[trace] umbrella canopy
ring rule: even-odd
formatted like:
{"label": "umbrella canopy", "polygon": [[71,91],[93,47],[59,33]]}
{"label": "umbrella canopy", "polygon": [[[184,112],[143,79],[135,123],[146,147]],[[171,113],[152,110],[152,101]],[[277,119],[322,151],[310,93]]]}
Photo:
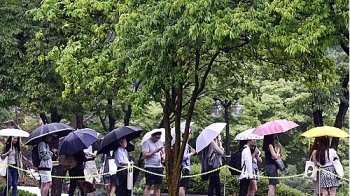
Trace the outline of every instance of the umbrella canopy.
{"label": "umbrella canopy", "polygon": [[219,122],[221,123],[214,123],[205,128],[199,135],[197,138],[196,143],[196,152],[199,152],[211,143],[221,132],[226,125],[226,123]]}
{"label": "umbrella canopy", "polygon": [[141,143],[141,147],[142,145],[146,140],[150,138],[153,133],[161,132],[162,133],[161,136],[160,141],[164,143],[165,141],[165,130],[164,128],[161,128],[157,129],[153,129],[153,130],[148,132],[144,135],[142,140]]}
{"label": "umbrella canopy", "polygon": [[27,132],[19,129],[7,128],[9,129],[4,129],[0,130],[0,136],[9,136],[24,137],[29,137],[30,134]]}
{"label": "umbrella canopy", "polygon": [[261,136],[251,133],[253,132],[255,128],[251,128],[251,129],[246,130],[236,135],[237,136],[233,139],[236,140],[253,140],[251,139],[259,140],[264,138],[265,137]]}
{"label": "umbrella canopy", "polygon": [[141,134],[144,130],[142,128],[134,126],[123,126],[125,127],[120,127],[109,132],[102,140],[99,146],[98,154],[104,153],[108,153],[109,151],[114,150],[118,147],[117,140],[124,137],[128,140],[126,141],[130,141],[135,138],[140,137]]}
{"label": "umbrella canopy", "polygon": [[[175,128],[174,126],[171,130],[171,134],[172,138],[171,144],[172,146],[175,142],[175,137],[176,135]],[[182,137],[182,135],[185,131],[185,128],[186,122],[181,122],[180,127],[181,136],[179,137]],[[194,123],[195,122],[190,122],[190,131],[192,127]]]}
{"label": "umbrella canopy", "polygon": [[255,130],[251,133],[261,136],[268,135],[286,132],[287,131],[296,127],[298,126],[300,126],[292,121],[290,121],[283,119],[279,119],[281,120],[274,120],[266,123],[255,128]]}
{"label": "umbrella canopy", "polygon": [[52,134],[56,135],[58,137],[63,137],[67,135],[71,132],[74,131],[74,128],[70,127],[70,126],[63,123],[51,123],[40,126],[31,133],[30,134],[28,139],[26,143],[24,144],[29,145],[35,145],[42,141],[42,137]]}
{"label": "umbrella canopy", "polygon": [[58,153],[61,154],[72,155],[75,153],[85,149],[98,140],[98,133],[94,130],[87,128],[83,129],[79,129],[75,131],[69,133],[60,143],[58,149]]}
{"label": "umbrella canopy", "polygon": [[327,126],[322,126],[320,127],[316,127],[309,130],[301,134],[301,135],[309,138],[312,137],[330,136],[331,137],[349,137],[349,134],[344,131],[341,129],[335,127]]}

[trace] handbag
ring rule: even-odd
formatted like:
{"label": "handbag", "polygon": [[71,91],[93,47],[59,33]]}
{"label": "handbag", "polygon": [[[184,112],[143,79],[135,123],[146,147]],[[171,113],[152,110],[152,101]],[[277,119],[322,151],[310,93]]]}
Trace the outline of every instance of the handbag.
{"label": "handbag", "polygon": [[273,159],[277,167],[280,171],[285,171],[285,165],[283,161],[279,156],[277,159]]}
{"label": "handbag", "polygon": [[0,158],[0,176],[4,176],[2,177],[6,176],[7,171],[8,157],[7,155],[4,159]]}
{"label": "handbag", "polygon": [[115,174],[117,170],[117,166],[114,159],[109,159],[108,162],[109,169],[109,173],[114,174]]}
{"label": "handbag", "polygon": [[314,181],[318,180],[317,179],[317,167],[313,161],[311,161],[311,156],[309,161],[306,161],[305,165],[305,169],[304,178],[306,179],[310,179]]}
{"label": "handbag", "polygon": [[219,158],[216,152],[214,151],[211,155],[207,160],[208,169],[209,171],[220,167],[220,163]]}
{"label": "handbag", "polygon": [[333,161],[333,165],[335,169],[338,176],[343,177],[344,177],[344,170],[342,165],[339,159],[337,158],[336,157]]}

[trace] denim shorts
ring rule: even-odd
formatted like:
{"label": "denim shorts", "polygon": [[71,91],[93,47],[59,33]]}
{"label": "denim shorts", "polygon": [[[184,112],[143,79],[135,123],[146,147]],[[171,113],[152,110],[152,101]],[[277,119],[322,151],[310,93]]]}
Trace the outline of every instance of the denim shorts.
{"label": "denim shorts", "polygon": [[146,172],[145,171],[146,185],[160,184],[158,185],[162,184],[163,178],[164,177],[156,175],[150,174],[153,173],[164,175],[163,174],[164,169],[162,168],[146,168],[144,169],[148,171],[151,172],[151,173]]}

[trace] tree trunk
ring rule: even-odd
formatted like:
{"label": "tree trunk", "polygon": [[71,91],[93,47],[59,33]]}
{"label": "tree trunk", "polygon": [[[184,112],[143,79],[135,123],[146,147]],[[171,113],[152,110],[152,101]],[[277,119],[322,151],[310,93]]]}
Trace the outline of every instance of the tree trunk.
{"label": "tree trunk", "polygon": [[323,111],[321,110],[317,110],[313,112],[313,116],[314,124],[315,127],[323,126],[324,122],[323,124],[323,117],[322,115]]}
{"label": "tree trunk", "polygon": [[112,110],[113,112],[113,104],[112,99],[107,99],[108,109],[109,113],[108,111],[109,126],[108,131],[113,131],[111,130],[115,129],[115,121],[116,123],[115,115],[114,117]]}
{"label": "tree trunk", "polygon": [[[342,87],[344,90],[344,94],[343,92],[344,99],[341,99],[341,100],[338,111],[335,121],[334,126],[341,129],[343,126],[344,118],[347,112],[349,105],[348,101],[349,99],[349,91],[347,88],[349,81],[349,74],[347,74],[342,83]],[[334,138],[334,137],[332,138],[331,147],[334,148],[336,151],[339,143],[339,138]]]}
{"label": "tree trunk", "polygon": [[[61,178],[52,178],[51,195],[61,195],[62,193],[62,187],[63,179]],[[51,116],[51,122],[54,122],[59,123],[61,120],[61,115],[59,115],[59,114],[56,107],[52,107],[50,108]],[[62,165],[56,165],[58,166],[53,166],[52,171],[52,175],[55,176],[65,176],[65,170],[60,166]],[[50,149],[54,148],[57,149],[58,149],[59,142],[58,138],[50,143]],[[52,158],[53,161],[57,161],[58,160],[58,156],[59,155],[55,154],[54,155]]]}

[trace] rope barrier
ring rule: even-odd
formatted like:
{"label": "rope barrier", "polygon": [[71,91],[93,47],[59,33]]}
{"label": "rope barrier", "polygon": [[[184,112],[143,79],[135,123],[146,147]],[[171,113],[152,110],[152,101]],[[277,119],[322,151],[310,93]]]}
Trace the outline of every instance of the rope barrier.
{"label": "rope barrier", "polygon": [[[52,178],[58,178],[69,179],[91,177],[99,177],[101,176],[114,174],[121,171],[125,170],[129,168],[137,169],[146,173],[147,173],[158,176],[165,177],[167,176],[165,174],[161,174],[155,173],[133,165],[130,166],[121,168],[115,171],[111,171],[106,173],[99,174],[86,176],[59,176],[51,175]],[[220,167],[210,171],[196,174],[188,175],[182,175],[181,178],[192,178],[204,175],[207,175],[222,169],[229,169],[238,171],[240,171],[236,169],[227,165],[224,165]],[[271,179],[280,179],[297,178],[295,177],[301,178],[303,177],[305,173],[300,173],[302,174],[299,174],[287,176],[271,177],[267,176],[259,175],[260,178]],[[0,168],[6,167],[11,167],[16,169],[27,173],[30,174],[31,172],[30,170],[26,170],[12,165],[7,164],[5,165],[0,166]],[[347,179],[331,172],[324,170],[324,171],[330,173],[328,174],[334,175],[338,178],[347,181],[349,184],[349,179]],[[324,169],[318,167],[317,171],[319,172]],[[249,174],[252,176],[257,177],[257,175],[253,174]],[[250,173],[244,172],[242,173],[246,174]],[[40,176],[44,176],[43,174],[39,174]],[[306,173],[312,173],[312,171],[308,172]]]}

